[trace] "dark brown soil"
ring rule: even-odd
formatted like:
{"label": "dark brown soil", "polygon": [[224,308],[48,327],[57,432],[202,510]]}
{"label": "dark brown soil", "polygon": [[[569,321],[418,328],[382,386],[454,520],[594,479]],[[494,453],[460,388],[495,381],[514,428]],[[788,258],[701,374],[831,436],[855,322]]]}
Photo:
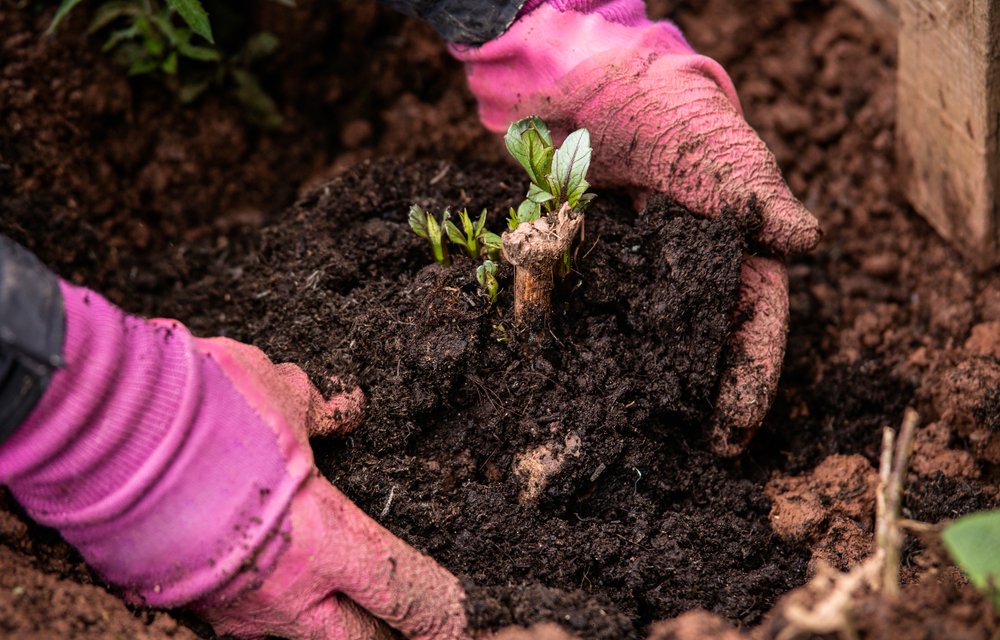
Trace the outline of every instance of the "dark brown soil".
{"label": "dark brown soil", "polygon": [[[906,499],[907,516],[932,521],[998,505],[1000,337],[1000,272],[977,273],[931,232],[894,188],[894,45],[841,2],[717,0],[695,3],[653,0],[651,13],[676,16],[694,45],[723,63],[734,78],[748,117],[774,151],[794,192],[820,217],[827,235],[817,253],[790,262],[791,330],[779,397],[747,456],[726,465],[708,455],[693,423],[706,410],[692,390],[653,378],[674,400],[649,399],[651,364],[634,351],[612,352],[615,368],[607,368],[610,331],[642,325],[641,298],[620,310],[599,299],[609,289],[591,273],[572,301],[558,335],[588,332],[508,373],[512,345],[497,342],[468,278],[425,268],[427,252],[392,221],[409,203],[500,208],[518,196],[513,173],[469,160],[496,161],[498,145],[480,132],[458,68],[426,28],[361,3],[302,2],[295,13],[263,2],[259,10],[288,46],[261,70],[289,122],[285,131],[267,134],[247,126],[238,107],[217,96],[185,111],[153,83],[126,80],[71,28],[53,42],[39,38],[48,15],[34,4],[0,1],[0,230],[26,242],[63,275],[100,289],[134,312],[181,317],[203,334],[225,332],[255,341],[277,359],[296,358],[326,390],[331,375],[349,371],[367,385],[374,412],[352,440],[320,443],[319,460],[332,478],[371,514],[481,586],[474,619],[484,624],[552,617],[595,635],[640,631],[645,622],[692,607],[710,608],[740,627],[758,620],[782,592],[805,581],[812,557],[861,558],[870,545],[871,521],[849,495],[809,482],[792,487],[816,496],[815,531],[795,538],[776,534],[771,488],[820,475],[828,455],[852,456],[852,469],[876,464],[880,428],[897,424],[907,403],[924,416]],[[18,637],[185,637],[166,614],[126,610],[54,533],[28,524],[15,508],[3,513],[0,631]],[[356,231],[358,247],[340,238],[330,257],[297,255],[298,248],[322,240],[306,232],[291,245],[280,242],[298,223],[289,219],[267,231],[302,188],[368,157],[399,156],[391,168],[428,155],[459,161],[433,185],[445,163],[414,165],[407,185],[378,184],[362,201],[383,211]],[[906,587],[901,606],[863,603],[862,637],[986,638],[996,626],[968,585],[926,579]],[[359,353],[350,340],[375,340],[383,326],[345,326],[318,341],[292,343],[321,325],[336,328],[348,288],[394,258],[396,279],[366,288],[384,321],[400,315],[465,319],[419,336],[429,360],[414,359],[412,326],[401,325],[383,353]],[[606,465],[589,486],[596,467],[573,458],[535,507],[514,507],[519,489],[510,479],[511,453],[552,438],[580,428],[585,456]],[[665,230],[646,227],[607,193],[602,201],[609,236],[659,241]],[[243,300],[251,275],[278,269],[277,256],[290,257],[294,279],[279,275],[259,300]],[[585,398],[564,417],[539,421],[569,387]],[[919,544],[908,545],[904,579],[927,573]],[[675,217],[676,235],[724,232]],[[565,535],[570,542],[544,555],[531,545]],[[492,394],[509,391],[533,404],[491,404]],[[364,185],[375,170],[360,166],[340,179]],[[678,382],[715,370],[677,364]],[[638,381],[640,394],[596,403]],[[398,356],[400,371],[426,372],[426,378],[392,380]],[[659,558],[648,549],[674,559],[647,566],[630,558]],[[594,248],[582,266],[614,258]],[[437,307],[416,306],[437,287]],[[407,472],[424,453],[430,463],[413,475]],[[477,383],[459,373],[471,367],[482,372]],[[600,233],[589,227],[583,255]],[[579,366],[588,349],[599,365]],[[776,627],[764,625],[753,633],[764,638]],[[591,595],[604,589],[604,611]],[[286,305],[310,312],[292,318]]]}
{"label": "dark brown soil", "polygon": [[[260,248],[246,264],[233,264],[238,280],[203,282],[183,293],[198,297],[197,306],[226,292],[237,304],[203,330],[220,331],[261,346],[277,360],[300,362],[317,381],[337,374],[359,383],[369,397],[369,415],[348,441],[316,443],[320,467],[350,497],[394,532],[489,592],[489,606],[471,599],[478,625],[536,621],[537,614],[512,612],[497,592],[534,584],[559,589],[577,606],[579,589],[609,603],[604,618],[619,612],[631,623],[603,629],[591,616],[603,607],[591,607],[569,623],[586,637],[636,636],[646,623],[699,605],[749,623],[804,575],[803,553],[775,542],[767,524],[768,502],[761,492],[762,474],[751,480],[708,452],[699,425],[709,413],[737,293],[743,233],[728,214],[713,221],[698,220],[658,200],[640,217],[611,197],[600,200],[587,214],[587,238],[579,249],[578,271],[556,302],[555,343],[543,352],[527,353],[509,319],[510,293],[491,310],[477,294],[472,261],[459,260],[449,269],[428,265],[429,251],[404,222],[409,203],[417,202],[431,210],[462,207],[503,211],[519,197],[519,176],[502,167],[389,163],[358,167],[301,201],[280,224],[265,230]],[[566,461],[535,502],[518,501],[527,483],[518,470],[523,456],[543,446]],[[747,611],[750,597],[760,604]]]}

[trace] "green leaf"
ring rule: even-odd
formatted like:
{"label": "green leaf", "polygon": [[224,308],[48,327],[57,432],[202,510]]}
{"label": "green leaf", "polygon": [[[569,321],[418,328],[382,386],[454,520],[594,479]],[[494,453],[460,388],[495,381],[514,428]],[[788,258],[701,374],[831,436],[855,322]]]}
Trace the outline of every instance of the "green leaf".
{"label": "green leaf", "polygon": [[167,40],[173,47],[183,40],[190,38],[191,32],[187,29],[175,27],[171,20],[169,13],[165,12],[159,12],[148,17],[149,23],[157,29]]}
{"label": "green leaf", "polygon": [[444,224],[447,235],[452,242],[461,246],[465,246],[466,242],[466,238],[455,224],[448,220]]}
{"label": "green leaf", "polygon": [[163,72],[169,75],[176,75],[178,68],[178,57],[176,52],[171,52],[163,62],[160,67]]}
{"label": "green leaf", "polygon": [[589,185],[585,179],[590,164],[592,152],[589,133],[586,129],[579,129],[568,136],[562,146],[556,151],[552,161],[551,177],[560,190],[556,195],[560,196],[574,208]]}
{"label": "green leaf", "polygon": [[491,303],[496,301],[498,290],[498,283],[495,277],[497,270],[496,264],[490,260],[485,260],[476,270],[476,278],[483,290],[484,295],[489,299]]}
{"label": "green leaf", "polygon": [[140,58],[134,60],[127,71],[128,75],[143,75],[151,72],[157,69],[160,66],[158,60],[150,58]]}
{"label": "green leaf", "polygon": [[133,25],[124,29],[116,30],[112,32],[101,48],[102,52],[107,53],[121,43],[136,38],[139,34],[139,30]]}
{"label": "green leaf", "polygon": [[221,57],[220,53],[215,49],[197,45],[193,45],[188,42],[182,40],[177,43],[177,51],[186,58],[206,62],[220,61]]}
{"label": "green leaf", "polygon": [[197,34],[214,44],[214,39],[212,33],[208,15],[201,4],[200,0],[167,0],[167,4],[178,13],[187,25]]}
{"label": "green leaf", "polygon": [[576,209],[581,211],[588,207],[591,203],[596,197],[596,194],[592,193],[585,193],[581,195],[581,196],[576,206]]}
{"label": "green leaf", "polygon": [[474,237],[478,238],[483,236],[487,219],[487,209],[483,209],[475,225],[474,233]]}
{"label": "green leaf", "polygon": [[87,34],[92,34],[107,26],[116,20],[123,17],[134,17],[141,14],[141,9],[133,2],[126,0],[121,1],[107,2],[98,7],[90,24],[87,30]]}
{"label": "green leaf", "polygon": [[199,81],[187,82],[181,85],[178,95],[179,99],[182,104],[190,104],[199,98],[211,85],[211,79],[204,79]]}
{"label": "green leaf", "polygon": [[[450,266],[450,261],[447,245],[442,242],[442,229],[434,216],[429,213],[426,217],[427,231],[433,250],[436,261],[445,266]],[[445,211],[442,216],[442,223],[448,226],[450,216],[449,212]]]}
{"label": "green leaf", "polygon": [[486,231],[482,236],[483,245],[489,249],[500,249],[502,246],[502,239],[500,235],[489,231]]}
{"label": "green leaf", "polygon": [[441,229],[436,219],[433,215],[426,215],[426,225],[427,237],[435,244],[439,243],[441,239]]}
{"label": "green leaf", "polygon": [[552,200],[555,199],[555,195],[533,183],[532,183],[527,194],[527,199],[537,204],[543,204]]}
{"label": "green leaf", "polygon": [[231,75],[235,84],[233,92],[235,97],[246,109],[251,120],[265,128],[276,129],[282,125],[284,121],[275,102],[264,90],[254,75],[242,69],[231,69]]}
{"label": "green leaf", "polygon": [[274,34],[267,32],[261,32],[252,36],[247,42],[243,49],[243,55],[248,63],[265,58],[273,54],[280,47],[280,41]]}
{"label": "green leaf", "polygon": [[956,563],[982,592],[992,599],[994,607],[1000,612],[1000,510],[976,513],[960,518],[944,528],[941,537],[950,554]]}
{"label": "green leaf", "polygon": [[518,136],[530,129],[535,129],[548,146],[553,146],[554,143],[548,128],[544,121],[539,116],[529,116],[514,122],[509,127],[507,135],[511,135],[513,133]]}
{"label": "green leaf", "polygon": [[511,124],[505,137],[505,143],[512,156],[520,163],[534,183],[541,184],[550,170],[554,152],[550,135],[546,126],[539,118],[533,116]]}
{"label": "green leaf", "polygon": [[411,228],[417,236],[427,239],[429,237],[427,225],[427,216],[423,209],[417,205],[412,205],[409,212],[408,221]]}
{"label": "green leaf", "polygon": [[53,34],[58,26],[63,20],[82,0],[63,0],[56,12],[49,26],[46,31],[46,35],[50,35]]}
{"label": "green leaf", "polygon": [[465,233],[465,241],[467,242],[476,238],[474,230],[473,224],[466,210],[464,209],[458,214]]}
{"label": "green leaf", "polygon": [[517,212],[517,218],[520,223],[532,222],[539,219],[541,215],[541,209],[540,205],[531,201],[526,199],[520,205]]}
{"label": "green leaf", "polygon": [[507,221],[508,229],[511,231],[515,230],[518,226],[520,221],[519,220],[516,212],[511,206],[508,216]]}

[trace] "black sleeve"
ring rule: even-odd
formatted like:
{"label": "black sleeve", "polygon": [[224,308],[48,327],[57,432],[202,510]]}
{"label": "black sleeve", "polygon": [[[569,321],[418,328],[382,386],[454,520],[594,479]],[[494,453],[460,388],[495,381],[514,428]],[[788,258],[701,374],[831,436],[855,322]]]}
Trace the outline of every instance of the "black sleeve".
{"label": "black sleeve", "polygon": [[65,335],[65,318],[62,296],[57,277],[31,253],[5,236],[0,235],[0,443],[10,437],[35,406],[48,384],[54,371],[62,364],[62,352]]}
{"label": "black sleeve", "polygon": [[423,19],[431,25],[446,41],[453,43],[480,45],[502,34],[512,23],[526,0],[502,0],[498,2],[488,2],[484,0],[379,0],[384,4],[405,14]]}

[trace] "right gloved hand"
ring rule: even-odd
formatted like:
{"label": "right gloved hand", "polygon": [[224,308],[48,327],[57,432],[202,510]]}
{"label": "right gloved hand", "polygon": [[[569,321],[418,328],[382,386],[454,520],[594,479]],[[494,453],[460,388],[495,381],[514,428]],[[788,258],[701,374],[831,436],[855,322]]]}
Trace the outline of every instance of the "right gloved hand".
{"label": "right gloved hand", "polygon": [[34,520],[57,529],[107,579],[123,588],[128,599],[159,607],[190,606],[219,631],[245,637],[276,635],[292,638],[359,638],[388,636],[387,623],[411,638],[455,639],[464,635],[463,591],[455,577],[372,521],[316,471],[307,434],[350,429],[360,414],[362,398],[358,390],[325,401],[298,366],[272,364],[260,350],[224,338],[197,339],[176,321],[147,321],[128,315],[92,291],[61,283],[66,316],[65,367],[56,372],[37,406],[9,440],[0,445],[0,477]]}
{"label": "right gloved hand", "polygon": [[733,84],[719,63],[696,53],[673,24],[648,20],[643,0],[529,0],[508,32],[479,47],[452,45],[451,52],[465,63],[470,87],[478,100],[481,119],[488,129],[503,133],[510,122],[533,114],[545,119],[557,139],[582,126],[589,129],[594,147],[591,175],[595,186],[629,187],[641,202],[648,193],[662,192],[699,215],[712,216],[729,207],[738,212],[759,212],[760,225],[753,225],[752,242],[774,255],[744,255],[738,317],[710,428],[711,447],[721,455],[732,456],[741,453],[764,417],[775,394],[785,348],[788,319],[787,274],[781,256],[812,250],[822,236],[817,221],[790,192],[770,151],[745,120]]}

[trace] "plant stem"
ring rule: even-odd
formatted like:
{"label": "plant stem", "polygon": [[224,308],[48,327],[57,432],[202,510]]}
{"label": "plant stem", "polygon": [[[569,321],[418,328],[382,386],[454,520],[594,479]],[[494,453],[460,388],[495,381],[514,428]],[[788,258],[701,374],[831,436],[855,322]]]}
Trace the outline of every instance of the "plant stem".
{"label": "plant stem", "polygon": [[548,273],[548,277],[526,268],[515,268],[515,298],[514,311],[515,321],[519,324],[530,324],[531,320],[540,318],[547,322],[551,309],[551,292],[553,285],[552,274]]}
{"label": "plant stem", "polygon": [[883,448],[880,463],[879,484],[877,493],[876,536],[877,549],[883,553],[882,590],[886,595],[895,596],[899,591],[900,550],[903,542],[903,534],[899,526],[900,515],[905,481],[914,432],[919,419],[917,412],[911,408],[906,408],[898,439],[890,428],[886,427],[883,433]]}
{"label": "plant stem", "polygon": [[556,270],[565,252],[569,250],[583,222],[583,214],[575,214],[569,204],[564,204],[556,214],[546,216],[534,221],[521,223],[515,230],[503,234],[503,251],[505,259],[515,267],[515,294],[514,315],[515,323],[535,332],[547,326],[551,311],[551,295]]}

